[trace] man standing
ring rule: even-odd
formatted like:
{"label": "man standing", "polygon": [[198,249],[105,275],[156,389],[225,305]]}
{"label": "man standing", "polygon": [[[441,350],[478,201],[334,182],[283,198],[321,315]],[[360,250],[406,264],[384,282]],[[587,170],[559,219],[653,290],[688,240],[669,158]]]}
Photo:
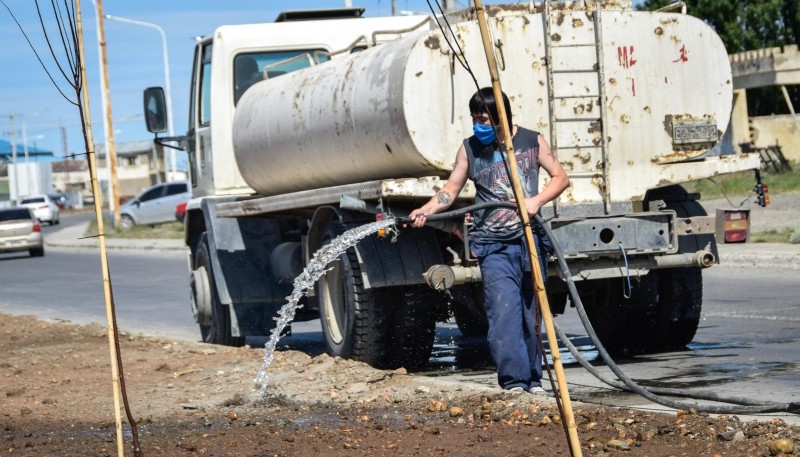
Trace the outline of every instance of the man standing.
{"label": "man standing", "polygon": [[[470,249],[477,255],[482,277],[486,312],[489,324],[487,337],[491,353],[497,367],[499,385],[505,390],[541,393],[542,357],[536,333],[539,322],[539,315],[536,308],[530,262],[521,221],[515,209],[491,207],[475,212],[473,228],[470,233]],[[514,201],[514,196],[507,166],[496,137],[499,119],[496,102],[492,89],[488,87],[477,91],[468,102],[473,122],[474,135],[464,140],[457,153],[454,167],[444,187],[427,203],[410,214],[413,227],[423,227],[427,216],[448,209],[469,178],[476,186],[476,203],[496,201]],[[569,178],[542,136],[538,133],[513,124],[510,102],[504,93],[503,101],[512,133],[516,159],[525,194],[525,209],[531,217],[539,212],[541,207],[556,198],[569,186]],[[551,245],[542,230],[535,230],[534,236],[542,273],[546,275],[546,251]],[[540,166],[549,174],[550,180],[541,192],[538,191],[538,174]]]}

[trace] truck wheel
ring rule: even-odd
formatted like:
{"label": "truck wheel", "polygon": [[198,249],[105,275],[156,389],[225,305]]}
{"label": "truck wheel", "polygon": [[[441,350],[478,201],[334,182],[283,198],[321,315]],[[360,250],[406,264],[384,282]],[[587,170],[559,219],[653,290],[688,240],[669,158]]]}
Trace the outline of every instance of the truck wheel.
{"label": "truck wheel", "polygon": [[393,318],[390,324],[391,342],[388,363],[388,368],[395,368],[404,367],[409,370],[419,370],[426,367],[430,358],[435,336],[436,319],[440,305],[445,300],[440,294],[423,286],[414,287],[407,286],[390,295],[393,297],[392,310]]}
{"label": "truck wheel", "polygon": [[[667,334],[664,344],[664,350],[682,349],[694,338],[700,321],[702,306],[702,271],[698,268],[684,268],[663,270],[662,289],[663,299],[661,305],[669,318]],[[708,212],[696,201],[691,199],[680,186],[671,190],[679,198],[666,199],[667,208],[674,210],[679,218],[706,216]],[[687,235],[679,237],[680,252],[695,252],[705,248],[709,243],[716,253],[714,235],[705,235]]]}
{"label": "truck wheel", "polygon": [[702,274],[700,268],[682,268],[662,271],[663,283],[662,304],[666,307],[670,317],[669,326],[664,345],[667,350],[683,349],[694,338],[700,322],[702,303]]}
{"label": "truck wheel", "polygon": [[661,292],[660,282],[661,278],[660,272],[652,271],[638,280],[631,279],[632,289],[628,300],[621,296],[624,312],[622,335],[622,351],[629,355],[659,352],[664,350],[664,343],[669,325],[669,314],[664,308],[664,296]]}
{"label": "truck wheel", "polygon": [[481,284],[476,284],[452,290],[451,293],[453,297],[453,312],[456,323],[463,336],[468,337],[473,337],[486,336],[488,332],[488,319],[485,313],[484,304],[483,288]]}
{"label": "truck wheel", "polygon": [[200,238],[194,260],[194,267],[191,280],[191,291],[194,311],[199,325],[203,342],[231,346],[242,346],[246,340],[242,337],[232,337],[229,307],[221,304],[218,297],[214,281],[213,272],[211,265],[207,236],[204,232]]}
{"label": "truck wheel", "polygon": [[593,328],[601,343],[609,353],[613,355],[621,353],[624,347],[621,332],[623,325],[624,311],[620,299],[621,295],[620,278],[600,279],[577,284],[580,297]]}
{"label": "truck wheel", "polygon": [[[320,317],[328,354],[361,361],[380,368],[385,367],[389,339],[385,303],[381,298],[381,294],[374,289],[364,289],[360,269],[355,250],[351,247],[339,256],[338,261],[330,264],[325,275],[320,278],[317,284],[317,289],[320,305]],[[338,224],[331,228],[326,236],[326,242],[343,232],[344,227]]]}

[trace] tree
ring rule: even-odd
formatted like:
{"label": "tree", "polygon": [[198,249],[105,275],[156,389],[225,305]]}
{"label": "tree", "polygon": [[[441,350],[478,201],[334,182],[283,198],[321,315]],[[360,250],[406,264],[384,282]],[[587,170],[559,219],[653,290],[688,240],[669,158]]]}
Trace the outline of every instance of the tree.
{"label": "tree", "polygon": [[[800,0],[685,0],[688,12],[709,24],[721,38],[729,54],[752,50],[800,43]],[[773,86],[748,90],[748,110],[751,115],[788,114],[788,109],[779,88]],[[637,6],[637,10],[654,10],[674,2],[671,0],[645,0]],[[786,87],[795,106],[800,105],[800,86]]]}

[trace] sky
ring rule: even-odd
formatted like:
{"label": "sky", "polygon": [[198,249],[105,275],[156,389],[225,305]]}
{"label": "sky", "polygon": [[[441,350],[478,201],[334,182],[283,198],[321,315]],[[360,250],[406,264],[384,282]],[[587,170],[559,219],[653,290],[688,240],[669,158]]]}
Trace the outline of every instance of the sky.
{"label": "sky", "polygon": [[[17,143],[22,144],[26,132],[29,145],[52,151],[57,158],[62,156],[61,126],[65,127],[69,153],[82,153],[84,149],[78,110],[61,95],[42,67],[8,10],[14,14],[62,91],[74,100],[74,92],[56,66],[44,39],[34,0],[3,0],[8,9],[0,3],[0,40],[3,44],[0,56],[5,64],[0,76],[0,138],[11,139],[11,114]],[[162,28],[166,37],[175,135],[185,134],[187,124],[188,100],[192,55],[196,37],[207,35],[220,25],[273,21],[281,11],[303,9],[344,7],[344,0],[303,0],[281,1],[259,0],[135,0],[102,0],[103,14],[154,24]],[[166,85],[161,36],[157,29],[106,19],[105,25],[111,105],[115,142],[151,139],[152,135],[145,129],[142,114],[142,92],[146,87]],[[95,9],[91,0],[82,0],[87,79],[95,143],[104,143],[103,118]],[[58,53],[64,60],[64,51],[60,44],[50,0],[39,0],[47,29]],[[391,16],[391,0],[352,0],[352,6],[365,7],[367,16]],[[396,10],[429,12],[426,0],[396,0]],[[458,6],[465,7],[468,0],[458,0]],[[486,4],[498,2],[484,0]]]}
{"label": "sky", "polygon": [[[52,151],[57,158],[63,156],[61,126],[66,129],[67,153],[81,153],[85,151],[78,110],[63,97],[42,66],[9,12],[13,13],[61,90],[74,100],[75,94],[56,66],[45,41],[34,0],[2,0],[0,7],[0,57],[5,64],[0,72],[0,138],[11,139],[11,116],[18,145],[27,135],[28,145]],[[191,62],[196,37],[207,35],[220,25],[273,21],[282,10],[344,7],[346,0],[296,0],[286,1],[264,0],[102,0],[103,14],[154,24],[164,30],[166,38],[175,135],[184,134],[186,129]],[[105,26],[111,106],[115,142],[151,139],[152,135],[145,130],[142,114],[142,91],[149,86],[166,86],[162,40],[158,29],[106,19]],[[104,143],[103,118],[95,9],[91,0],[81,0],[90,109],[95,143]],[[46,28],[63,63],[65,50],[60,45],[50,0],[39,0]],[[392,0],[350,0],[353,6],[365,8],[367,16],[386,16],[392,14]],[[427,0],[395,0],[397,11],[429,12]],[[456,0],[459,7],[469,6],[470,0]],[[484,4],[502,3],[494,0],[484,0]],[[67,0],[54,0],[63,6]]]}

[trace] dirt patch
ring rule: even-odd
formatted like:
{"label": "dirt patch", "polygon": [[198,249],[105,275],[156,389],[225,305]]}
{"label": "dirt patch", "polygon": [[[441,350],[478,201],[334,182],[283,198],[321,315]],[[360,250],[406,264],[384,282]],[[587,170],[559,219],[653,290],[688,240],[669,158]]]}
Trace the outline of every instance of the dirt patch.
{"label": "dirt patch", "polygon": [[[149,456],[489,456],[570,455],[559,413],[553,400],[525,394],[513,396],[492,388],[483,388],[407,374],[404,370],[386,371],[325,355],[314,357],[295,351],[280,351],[271,366],[266,394],[256,390],[252,381],[264,357],[262,349],[232,348],[157,338],[122,337],[125,381],[132,414],[137,422],[142,455]],[[1,456],[117,456],[107,333],[101,325],[82,326],[0,314],[0,428],[2,436]],[[584,455],[689,456],[767,456],[769,443],[781,437],[800,444],[800,430],[779,420],[741,423],[735,416],[713,418],[694,412],[663,414],[575,405],[575,417]],[[123,410],[124,455],[133,455],[131,433]]]}

